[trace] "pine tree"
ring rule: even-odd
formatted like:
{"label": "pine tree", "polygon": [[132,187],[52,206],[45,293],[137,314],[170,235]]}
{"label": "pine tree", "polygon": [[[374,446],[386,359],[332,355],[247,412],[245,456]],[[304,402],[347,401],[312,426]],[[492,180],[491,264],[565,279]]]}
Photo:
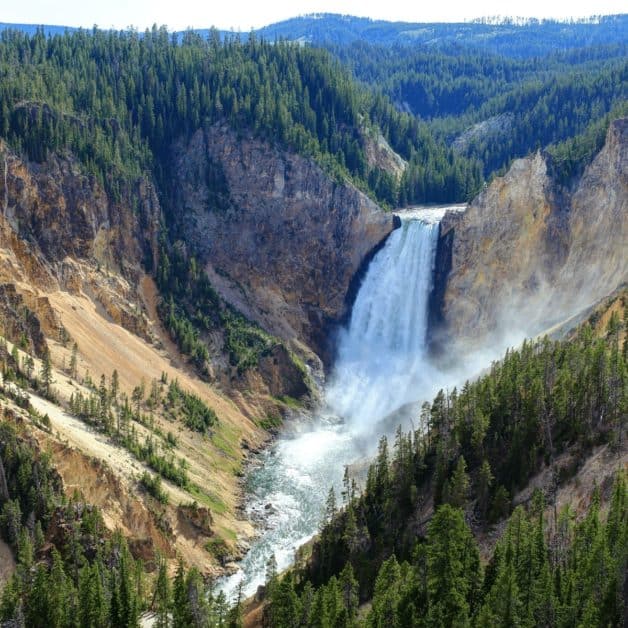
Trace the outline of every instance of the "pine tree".
{"label": "pine tree", "polygon": [[236,600],[229,611],[227,618],[227,624],[228,628],[243,628],[243,621],[242,606],[244,598],[243,588],[244,586],[244,578],[242,578],[238,584]]}
{"label": "pine tree", "polygon": [[356,618],[359,606],[359,585],[355,577],[351,563],[347,562],[340,575],[339,580],[340,589],[344,606],[347,612],[347,624],[352,625]]}
{"label": "pine tree", "polygon": [[34,556],[34,550],[32,541],[29,533],[27,527],[22,527],[18,540],[17,555],[20,568],[21,569],[26,572],[30,570],[33,564]]}
{"label": "pine tree", "polygon": [[126,628],[135,628],[138,624],[139,615],[136,591],[133,580],[134,562],[124,541],[121,545],[120,556],[115,582],[115,589],[117,593],[118,604],[117,615],[114,620],[120,626]]}
{"label": "pine tree", "polygon": [[102,563],[98,560],[92,565],[86,564],[81,570],[79,576],[79,588],[78,592],[79,600],[79,612],[80,626],[83,628],[105,628],[109,625],[108,608],[103,584],[104,580]]}
{"label": "pine tree", "polygon": [[333,487],[331,487],[328,493],[325,509],[324,519],[324,523],[328,523],[332,521],[335,516],[337,512],[337,508],[335,492]]}
{"label": "pine tree", "polygon": [[373,594],[372,611],[369,613],[368,624],[374,628],[385,628],[398,625],[396,621],[400,599],[401,573],[401,568],[394,555],[383,563],[378,573]]}
{"label": "pine tree", "polygon": [[484,459],[478,473],[476,494],[477,492],[478,506],[479,512],[482,520],[486,520],[490,495],[490,491],[494,478],[492,474],[489,462],[485,459]]}
{"label": "pine tree", "polygon": [[466,470],[466,462],[463,456],[460,456],[457,463],[449,485],[448,496],[446,500],[451,506],[458,508],[463,508],[466,502],[469,490],[469,479]]}
{"label": "pine tree", "polygon": [[186,576],[185,569],[182,561],[180,560],[178,565],[173,584],[172,619],[172,624],[173,628],[187,628],[192,625],[192,618],[189,606],[189,602],[187,593]]}
{"label": "pine tree", "polygon": [[[207,594],[202,576],[196,568],[192,567],[188,572],[185,584],[187,595],[187,605],[189,616],[188,618],[190,622],[188,625],[196,628],[203,628],[208,624],[210,612]],[[228,615],[224,619],[228,619]]]}
{"label": "pine tree", "polygon": [[74,342],[72,348],[70,363],[69,367],[70,371],[70,375],[73,379],[77,379],[78,375],[78,346],[76,342]]}
{"label": "pine tree", "polygon": [[626,485],[626,479],[624,471],[619,471],[616,476],[613,489],[606,527],[608,546],[611,552],[615,556],[620,556],[628,551],[628,493]]}
{"label": "pine tree", "polygon": [[277,583],[278,578],[277,565],[275,554],[273,552],[269,557],[266,563],[265,582],[266,591],[269,596],[272,596],[272,593]]}
{"label": "pine tree", "polygon": [[[13,622],[11,625],[19,625],[16,621],[16,617],[18,608],[21,604],[20,589],[21,589],[19,576],[15,573],[5,584],[0,597],[0,622],[6,623]],[[24,626],[23,617],[22,619],[22,626]]]}
{"label": "pine tree", "polygon": [[51,386],[54,382],[52,374],[52,366],[50,354],[49,350],[46,349],[42,359],[42,362],[40,371],[40,375],[45,394],[46,397],[51,398]]}
{"label": "pine tree", "polygon": [[29,381],[32,379],[34,368],[34,360],[30,354],[25,356],[24,361],[24,368],[26,377]]}
{"label": "pine tree", "polygon": [[118,405],[119,385],[119,377],[117,369],[113,370],[111,378],[110,395],[110,399],[116,409]]}
{"label": "pine tree", "polygon": [[60,628],[67,625],[68,620],[71,607],[70,603],[72,590],[72,585],[65,573],[62,560],[60,555],[55,548],[52,553],[52,564],[46,590],[48,613],[48,625]]}
{"label": "pine tree", "polygon": [[135,405],[135,415],[139,417],[141,408],[140,405],[144,396],[144,391],[142,386],[136,386],[132,392],[132,400]]}
{"label": "pine tree", "polygon": [[351,483],[348,466],[345,466],[343,477],[343,483],[342,496],[343,504],[347,504],[351,497]]}
{"label": "pine tree", "polygon": [[273,627],[298,628],[301,613],[299,605],[299,601],[294,589],[294,584],[291,575],[287,574],[276,586],[273,591],[269,608],[269,612],[265,614],[264,621],[265,626]]}
{"label": "pine tree", "polygon": [[428,615],[433,625],[466,625],[470,617],[470,598],[476,591],[479,578],[479,554],[475,542],[460,510],[444,504],[436,512],[428,527],[427,542],[427,566],[428,578],[427,582],[429,609]]}
{"label": "pine tree", "polygon": [[153,598],[153,606],[156,618],[155,625],[158,628],[168,628],[170,624],[171,597],[170,582],[167,572],[167,564],[164,558],[160,556],[158,571]]}
{"label": "pine tree", "polygon": [[106,379],[104,373],[101,376],[98,394],[98,403],[99,407],[98,412],[100,424],[104,430],[108,432],[110,431],[109,420],[109,396],[106,384]]}
{"label": "pine tree", "polygon": [[494,626],[498,628],[515,628],[522,625],[522,605],[514,568],[512,563],[503,559],[498,569],[496,580],[479,615],[478,626]]}

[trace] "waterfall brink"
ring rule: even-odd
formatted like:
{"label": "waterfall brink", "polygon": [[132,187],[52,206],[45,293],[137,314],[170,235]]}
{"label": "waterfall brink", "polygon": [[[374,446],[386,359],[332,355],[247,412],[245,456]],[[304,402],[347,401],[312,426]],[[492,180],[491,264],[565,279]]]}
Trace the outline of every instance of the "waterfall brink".
{"label": "waterfall brink", "polygon": [[341,417],[353,431],[360,432],[370,429],[375,423],[406,403],[416,400],[427,384],[431,368],[427,362],[426,345],[429,294],[431,290],[440,220],[444,210],[421,210],[401,215],[402,226],[391,234],[383,248],[372,261],[358,293],[348,327],[340,333],[337,361],[326,396],[329,411]]}

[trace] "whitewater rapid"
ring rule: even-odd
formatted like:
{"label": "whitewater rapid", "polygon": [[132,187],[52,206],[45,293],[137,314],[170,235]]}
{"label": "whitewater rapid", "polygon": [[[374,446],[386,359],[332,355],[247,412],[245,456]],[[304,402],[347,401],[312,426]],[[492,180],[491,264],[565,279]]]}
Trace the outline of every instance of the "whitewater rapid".
{"label": "whitewater rapid", "polygon": [[430,363],[426,353],[429,296],[431,289],[440,221],[447,210],[459,208],[448,207],[400,212],[401,226],[393,232],[371,262],[358,292],[347,327],[340,332],[335,365],[324,391],[324,401],[314,421],[307,424],[300,433],[282,437],[268,450],[262,454],[247,478],[247,514],[252,520],[264,522],[260,534],[239,566],[238,572],[220,582],[218,587],[232,600],[242,578],[244,595],[252,595],[264,581],[267,560],[274,554],[280,571],[293,563],[295,550],[314,535],[319,528],[328,491],[333,485],[338,495],[345,466],[373,452],[382,430],[376,425],[400,407],[412,402],[431,398],[439,384],[438,372]]}

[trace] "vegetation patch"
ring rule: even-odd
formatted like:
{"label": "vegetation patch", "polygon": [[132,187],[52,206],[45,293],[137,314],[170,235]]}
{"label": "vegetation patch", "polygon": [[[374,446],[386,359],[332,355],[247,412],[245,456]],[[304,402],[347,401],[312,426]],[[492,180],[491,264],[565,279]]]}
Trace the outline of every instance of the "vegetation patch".
{"label": "vegetation patch", "polygon": [[167,494],[162,487],[161,478],[157,475],[152,475],[145,471],[140,478],[140,484],[151,496],[164,505],[168,504],[169,499]]}
{"label": "vegetation patch", "polygon": [[216,414],[213,409],[209,408],[197,395],[182,390],[176,379],[170,383],[166,397],[163,403],[166,412],[172,416],[177,417],[181,417],[188,428],[199,433],[206,434],[219,422]]}
{"label": "vegetation patch", "polygon": [[190,356],[201,373],[207,374],[209,358],[207,339],[208,334],[218,334],[222,337],[224,350],[231,364],[239,374],[257,366],[261,357],[268,354],[277,340],[249,321],[240,313],[220,298],[212,287],[206,274],[199,266],[195,258],[186,254],[183,247],[178,245],[168,248],[166,241],[161,241],[157,280],[163,299],[158,309],[165,326],[183,353]]}
{"label": "vegetation patch", "polygon": [[262,428],[267,431],[273,431],[279,429],[283,425],[283,421],[280,415],[268,415],[264,418],[259,420],[258,425]]}
{"label": "vegetation patch", "polygon": [[217,559],[219,563],[224,565],[230,560],[231,552],[225,541],[221,538],[217,537],[213,537],[206,542],[205,549],[213,556]]}

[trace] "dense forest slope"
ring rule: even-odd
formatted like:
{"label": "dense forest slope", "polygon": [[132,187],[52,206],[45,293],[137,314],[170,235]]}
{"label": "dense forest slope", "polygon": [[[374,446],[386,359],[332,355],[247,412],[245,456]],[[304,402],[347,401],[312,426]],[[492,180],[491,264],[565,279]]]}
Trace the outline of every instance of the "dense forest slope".
{"label": "dense forest slope", "polygon": [[[340,509],[332,492],[327,502],[326,521],[307,561],[303,555],[294,570],[280,578],[270,569],[267,587],[271,601],[264,612],[271,625],[294,626],[296,617],[305,626],[472,626],[600,626],[620,626],[624,618],[627,550],[626,468],[628,457],[625,435],[628,338],[626,331],[628,295],[625,289],[600,304],[590,319],[566,340],[529,342],[492,365],[488,373],[456,390],[440,391],[431,404],[424,404],[416,431],[406,434],[399,428],[392,446],[382,437],[376,459],[370,467],[362,494],[346,474]],[[601,505],[607,521],[602,523]]]}
{"label": "dense forest slope", "polygon": [[628,258],[625,251],[628,238],[628,119],[622,118],[611,123],[605,145],[579,179],[568,189],[558,186],[549,174],[552,158],[540,152],[523,160],[517,160],[505,176],[494,180],[469,206],[463,214],[448,215],[442,223],[438,255],[439,277],[435,289],[436,309],[446,333],[460,341],[471,340],[477,342],[496,331],[533,333],[594,302],[628,280]]}

